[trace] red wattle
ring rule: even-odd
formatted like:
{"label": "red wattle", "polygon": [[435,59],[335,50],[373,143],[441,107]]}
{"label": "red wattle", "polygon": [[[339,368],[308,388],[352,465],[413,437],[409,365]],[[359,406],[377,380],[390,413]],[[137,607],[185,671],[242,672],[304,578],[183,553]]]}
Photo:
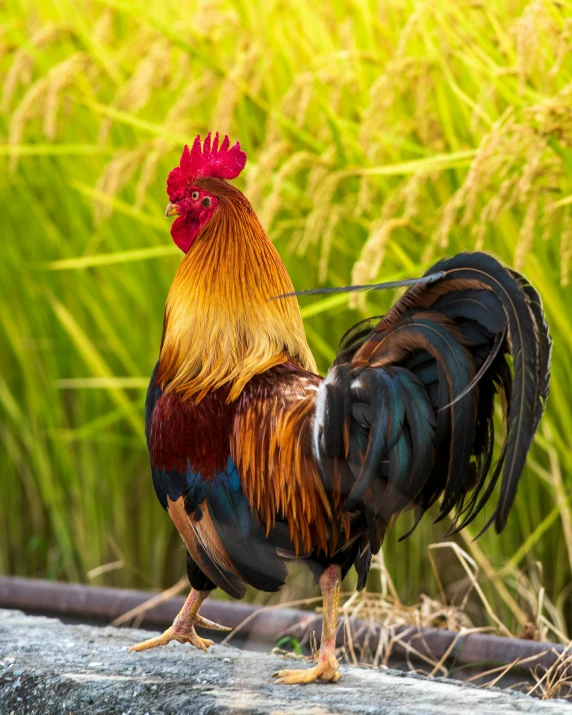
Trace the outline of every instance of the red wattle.
{"label": "red wattle", "polygon": [[179,216],[173,223],[171,227],[171,235],[176,245],[185,253],[187,253],[197,235],[201,225],[197,222],[194,222],[185,217]]}

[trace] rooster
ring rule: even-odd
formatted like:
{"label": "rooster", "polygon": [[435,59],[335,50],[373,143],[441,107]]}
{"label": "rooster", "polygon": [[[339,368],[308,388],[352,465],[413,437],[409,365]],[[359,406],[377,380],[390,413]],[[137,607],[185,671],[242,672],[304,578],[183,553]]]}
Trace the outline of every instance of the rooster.
{"label": "rooster", "polygon": [[[197,635],[195,627],[225,629],[199,615],[199,607],[216,586],[235,598],[244,597],[248,585],[267,592],[277,591],[286,581],[288,560],[304,561],[320,585],[324,600],[322,638],[317,663],[309,669],[279,671],[278,683],[337,682],[341,676],[335,651],[340,583],[352,565],[357,569],[357,589],[365,587],[372,555],[379,551],[386,531],[403,511],[414,510],[415,522],[440,499],[438,520],[450,517],[449,535],[469,524],[486,504],[500,479],[498,503],[485,528],[493,522],[497,533],[505,526],[521,473],[548,396],[551,342],[539,295],[526,279],[485,253],[463,253],[437,263],[418,281],[405,281],[409,288],[386,315],[364,320],[349,330],[325,379],[320,377],[306,338],[295,292],[288,272],[246,197],[230,183],[243,169],[247,158],[240,146],[207,134],[203,145],[199,135],[167,179],[167,216],[177,216],[170,230],[174,243],[185,253],[168,294],[159,359],[152,375],[146,402],[146,433],[155,492],[186,544],[190,594],[173,624],[164,634],[131,647],[137,652],[176,641],[205,650],[214,643]],[[507,435],[493,465],[495,397],[500,396]]]}

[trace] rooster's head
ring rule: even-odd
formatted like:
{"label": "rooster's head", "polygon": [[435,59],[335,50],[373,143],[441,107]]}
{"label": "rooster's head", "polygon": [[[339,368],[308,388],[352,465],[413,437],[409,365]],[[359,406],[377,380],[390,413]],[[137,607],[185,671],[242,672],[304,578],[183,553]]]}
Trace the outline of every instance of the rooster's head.
{"label": "rooster's head", "polygon": [[167,182],[167,191],[170,201],[166,210],[166,216],[178,215],[171,228],[171,236],[178,247],[186,253],[203,227],[208,223],[217,209],[220,200],[213,188],[213,182],[204,179],[234,179],[239,175],[246,163],[246,155],[240,148],[239,141],[232,148],[227,135],[219,146],[218,131],[211,146],[211,134],[208,133],[202,146],[200,135],[196,136],[191,150],[185,146],[179,165],[170,172]]}

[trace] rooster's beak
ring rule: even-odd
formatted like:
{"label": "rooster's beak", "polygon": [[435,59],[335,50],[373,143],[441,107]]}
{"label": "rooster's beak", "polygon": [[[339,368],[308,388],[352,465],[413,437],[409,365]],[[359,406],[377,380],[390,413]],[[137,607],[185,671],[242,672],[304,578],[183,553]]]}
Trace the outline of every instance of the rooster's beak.
{"label": "rooster's beak", "polygon": [[178,215],[179,211],[179,208],[177,204],[169,203],[166,208],[165,212],[165,216],[168,217],[175,216],[173,215]]}

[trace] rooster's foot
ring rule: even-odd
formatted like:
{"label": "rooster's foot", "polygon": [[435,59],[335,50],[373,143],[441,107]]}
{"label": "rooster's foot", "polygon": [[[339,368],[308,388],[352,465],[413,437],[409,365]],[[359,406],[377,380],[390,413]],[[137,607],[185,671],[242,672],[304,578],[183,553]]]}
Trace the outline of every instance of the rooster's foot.
{"label": "rooster's foot", "polygon": [[172,626],[165,631],[162,635],[146,640],[130,647],[128,652],[139,652],[160,646],[166,645],[172,641],[176,641],[180,643],[188,643],[205,652],[211,646],[215,643],[209,639],[204,639],[197,635],[193,624],[184,630]]}
{"label": "rooster's foot", "polygon": [[189,643],[198,649],[206,652],[208,648],[214,644],[213,640],[200,638],[195,630],[195,626],[202,628],[221,631],[227,631],[232,629],[220,625],[203,617],[198,614],[198,609],[208,595],[209,591],[197,591],[193,587],[183,607],[175,619],[171,627],[166,630],[162,635],[144,641],[129,648],[129,652],[138,652],[165,645],[174,640],[180,643]]}
{"label": "rooster's foot", "polygon": [[313,667],[307,670],[298,669],[282,670],[274,674],[273,677],[277,677],[276,683],[289,684],[307,684],[319,680],[332,682],[336,682],[341,679],[342,675],[339,669],[339,665],[337,660],[333,654],[329,655],[325,654],[320,656],[317,664]]}

